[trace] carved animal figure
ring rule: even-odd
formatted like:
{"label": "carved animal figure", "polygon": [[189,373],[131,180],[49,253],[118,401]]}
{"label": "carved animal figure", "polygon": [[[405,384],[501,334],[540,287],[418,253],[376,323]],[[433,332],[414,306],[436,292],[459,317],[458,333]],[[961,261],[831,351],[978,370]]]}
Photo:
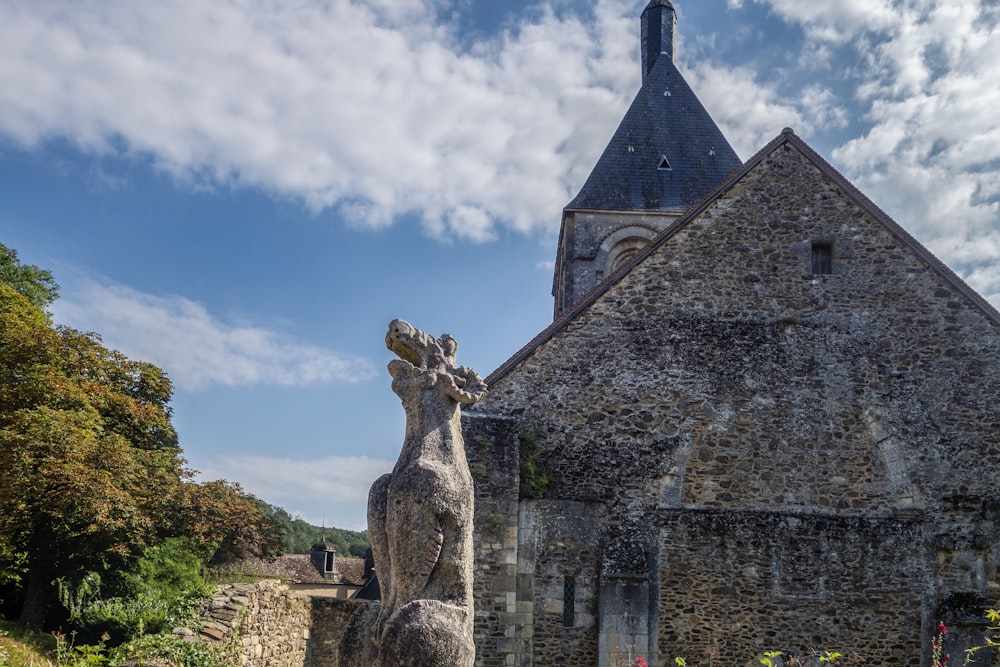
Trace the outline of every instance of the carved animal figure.
{"label": "carved animal figure", "polygon": [[[466,458],[460,423],[460,405],[474,403],[486,395],[486,385],[475,371],[456,364],[457,342],[447,333],[436,339],[400,319],[389,324],[385,345],[399,357],[388,364],[393,390],[400,398],[407,416],[403,448],[392,472],[379,478],[370,489],[368,514],[369,534],[383,601],[376,618],[373,610],[361,611],[365,618],[353,619],[341,647],[341,666],[377,664],[383,667],[471,667],[474,661],[472,575],[473,485]],[[368,641],[355,636],[364,625],[370,625]]]}

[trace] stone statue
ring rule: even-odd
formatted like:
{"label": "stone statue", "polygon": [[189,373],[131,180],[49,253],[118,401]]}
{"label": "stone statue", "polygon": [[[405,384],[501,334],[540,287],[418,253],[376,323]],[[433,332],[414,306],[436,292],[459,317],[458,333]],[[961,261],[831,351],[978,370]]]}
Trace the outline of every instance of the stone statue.
{"label": "stone statue", "polygon": [[460,404],[473,404],[486,395],[486,385],[474,370],[456,365],[457,341],[447,333],[436,339],[398,318],[390,323],[385,345],[400,358],[388,363],[393,391],[401,398],[407,419],[402,451],[392,472],[379,478],[370,490],[368,517],[369,534],[382,598],[381,606],[369,605],[355,613],[348,625],[340,649],[340,666],[417,667],[471,667],[474,663],[472,569],[473,485],[465,454],[460,421]]}

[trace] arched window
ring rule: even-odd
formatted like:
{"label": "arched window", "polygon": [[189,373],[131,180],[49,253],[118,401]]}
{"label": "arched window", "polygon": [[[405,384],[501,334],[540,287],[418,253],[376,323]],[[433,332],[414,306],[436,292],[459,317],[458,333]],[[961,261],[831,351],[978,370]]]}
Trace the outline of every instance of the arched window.
{"label": "arched window", "polygon": [[630,260],[655,237],[657,231],[644,226],[636,225],[630,225],[618,229],[607,236],[601,244],[597,258],[599,277],[603,277],[609,275],[623,266]]}

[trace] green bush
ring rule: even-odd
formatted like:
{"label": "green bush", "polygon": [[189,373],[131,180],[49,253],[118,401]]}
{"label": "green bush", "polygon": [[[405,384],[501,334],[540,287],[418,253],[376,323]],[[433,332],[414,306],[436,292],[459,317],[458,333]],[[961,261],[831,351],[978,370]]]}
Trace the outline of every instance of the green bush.
{"label": "green bush", "polygon": [[544,465],[542,443],[544,436],[540,431],[526,431],[521,432],[519,449],[520,487],[519,491],[522,498],[537,499],[543,497],[550,483],[549,475]]}
{"label": "green bush", "polygon": [[172,629],[176,617],[169,603],[163,600],[153,599],[146,596],[139,596],[131,598],[113,598],[96,601],[85,608],[80,616],[79,623],[86,630],[101,630],[109,632],[117,641],[126,640],[148,633],[155,633]]}
{"label": "green bush", "polygon": [[168,538],[161,545],[147,548],[131,570],[122,574],[121,581],[122,592],[118,596],[125,597],[131,596],[145,597],[170,603],[194,592],[205,596],[209,593],[203,577],[204,562],[211,555],[200,550],[187,538]]}
{"label": "green bush", "polygon": [[156,659],[166,660],[177,667],[229,667],[233,664],[223,652],[212,648],[201,642],[189,642],[176,635],[170,634],[160,634],[140,637],[118,647],[111,652],[112,664],[120,664],[128,660],[138,660],[140,664]]}
{"label": "green bush", "polygon": [[110,633],[113,645],[145,635],[167,631],[190,622],[200,601],[211,594],[212,588],[206,584],[202,576],[203,562],[207,555],[199,552],[190,541],[182,538],[170,538],[159,546],[148,548],[129,571],[105,574],[106,583],[95,573],[90,573],[74,584],[61,580],[59,584],[59,598],[70,613],[70,620],[85,637],[91,639],[104,632]]}

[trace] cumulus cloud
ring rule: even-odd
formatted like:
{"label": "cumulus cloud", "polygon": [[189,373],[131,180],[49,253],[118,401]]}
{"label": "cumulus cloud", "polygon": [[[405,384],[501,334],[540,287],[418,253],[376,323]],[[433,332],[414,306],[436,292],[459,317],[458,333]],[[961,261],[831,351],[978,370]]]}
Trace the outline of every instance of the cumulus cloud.
{"label": "cumulus cloud", "polygon": [[[639,84],[636,50],[637,14],[643,2],[600,0],[583,17],[563,1],[542,1],[498,34],[462,33],[455,19],[468,5],[447,0],[328,0],[167,0],[150,4],[119,0],[0,2],[0,135],[29,148],[63,137],[87,151],[131,154],[198,186],[252,187],[303,202],[314,210],[334,207],[357,226],[385,227],[404,214],[416,215],[432,235],[480,241],[495,239],[501,225],[526,233],[558,224],[558,212],[582,184]],[[752,57],[723,61],[707,48],[695,62],[681,62],[690,82],[740,154],[746,158],[787,125],[808,139],[828,136],[831,161],[948,262],[961,261],[978,242],[986,264],[958,266],[965,275],[981,275],[1000,261],[986,241],[999,213],[1000,88],[1000,8],[987,0],[845,0],[839,3],[751,0],[771,10],[765,23],[781,22],[803,33],[800,55],[755,70]],[[769,23],[752,32],[760,46],[782,32]],[[719,0],[719,12],[744,12],[749,1]],[[1000,291],[1000,278],[986,282],[989,293]]]}
{"label": "cumulus cloud", "polygon": [[372,481],[393,469],[394,461],[360,456],[343,457],[334,456],[317,459],[292,459],[261,456],[213,458],[206,463],[198,476],[199,481],[218,479],[238,479],[245,490],[315,525],[320,525],[324,520],[327,526],[355,530],[365,530],[368,492]]}
{"label": "cumulus cloud", "polygon": [[[746,159],[787,126],[806,136],[812,132],[812,124],[792,100],[782,100],[775,85],[759,81],[755,72],[745,67],[728,67],[710,62],[703,62],[696,65],[686,73],[688,81],[741,158]],[[733,104],[733,100],[741,100],[741,104]]]}
{"label": "cumulus cloud", "polygon": [[852,39],[859,34],[893,25],[897,20],[899,1],[895,0],[844,0],[835,3],[825,2],[802,2],[798,0],[753,0],[758,3],[769,5],[774,12],[788,21],[801,24],[806,31],[807,37],[814,40],[841,42]]}
{"label": "cumulus cloud", "polygon": [[196,391],[212,385],[229,386],[267,384],[294,386],[334,382],[362,382],[375,377],[373,365],[367,361],[301,342],[269,329],[225,322],[214,316],[202,305],[182,297],[149,295],[121,285],[88,280],[53,304],[55,319],[79,329],[103,332],[105,344],[133,358],[151,362],[164,369],[178,388]]}
{"label": "cumulus cloud", "polygon": [[497,221],[526,232],[543,223],[569,199],[572,185],[582,181],[580,163],[589,167],[639,79],[634,54],[635,16],[625,0],[600,0],[589,21],[543,9],[531,22],[470,44],[440,16],[443,2],[379,2],[288,0],[219,1],[178,0],[150,3],[54,0],[0,3],[4,40],[0,40],[0,132],[29,148],[54,137],[66,137],[87,151],[124,151],[149,159],[178,177],[199,183],[257,187],[297,198],[316,210],[337,205],[359,225],[383,226],[404,213],[419,213],[431,232],[488,241]]}

